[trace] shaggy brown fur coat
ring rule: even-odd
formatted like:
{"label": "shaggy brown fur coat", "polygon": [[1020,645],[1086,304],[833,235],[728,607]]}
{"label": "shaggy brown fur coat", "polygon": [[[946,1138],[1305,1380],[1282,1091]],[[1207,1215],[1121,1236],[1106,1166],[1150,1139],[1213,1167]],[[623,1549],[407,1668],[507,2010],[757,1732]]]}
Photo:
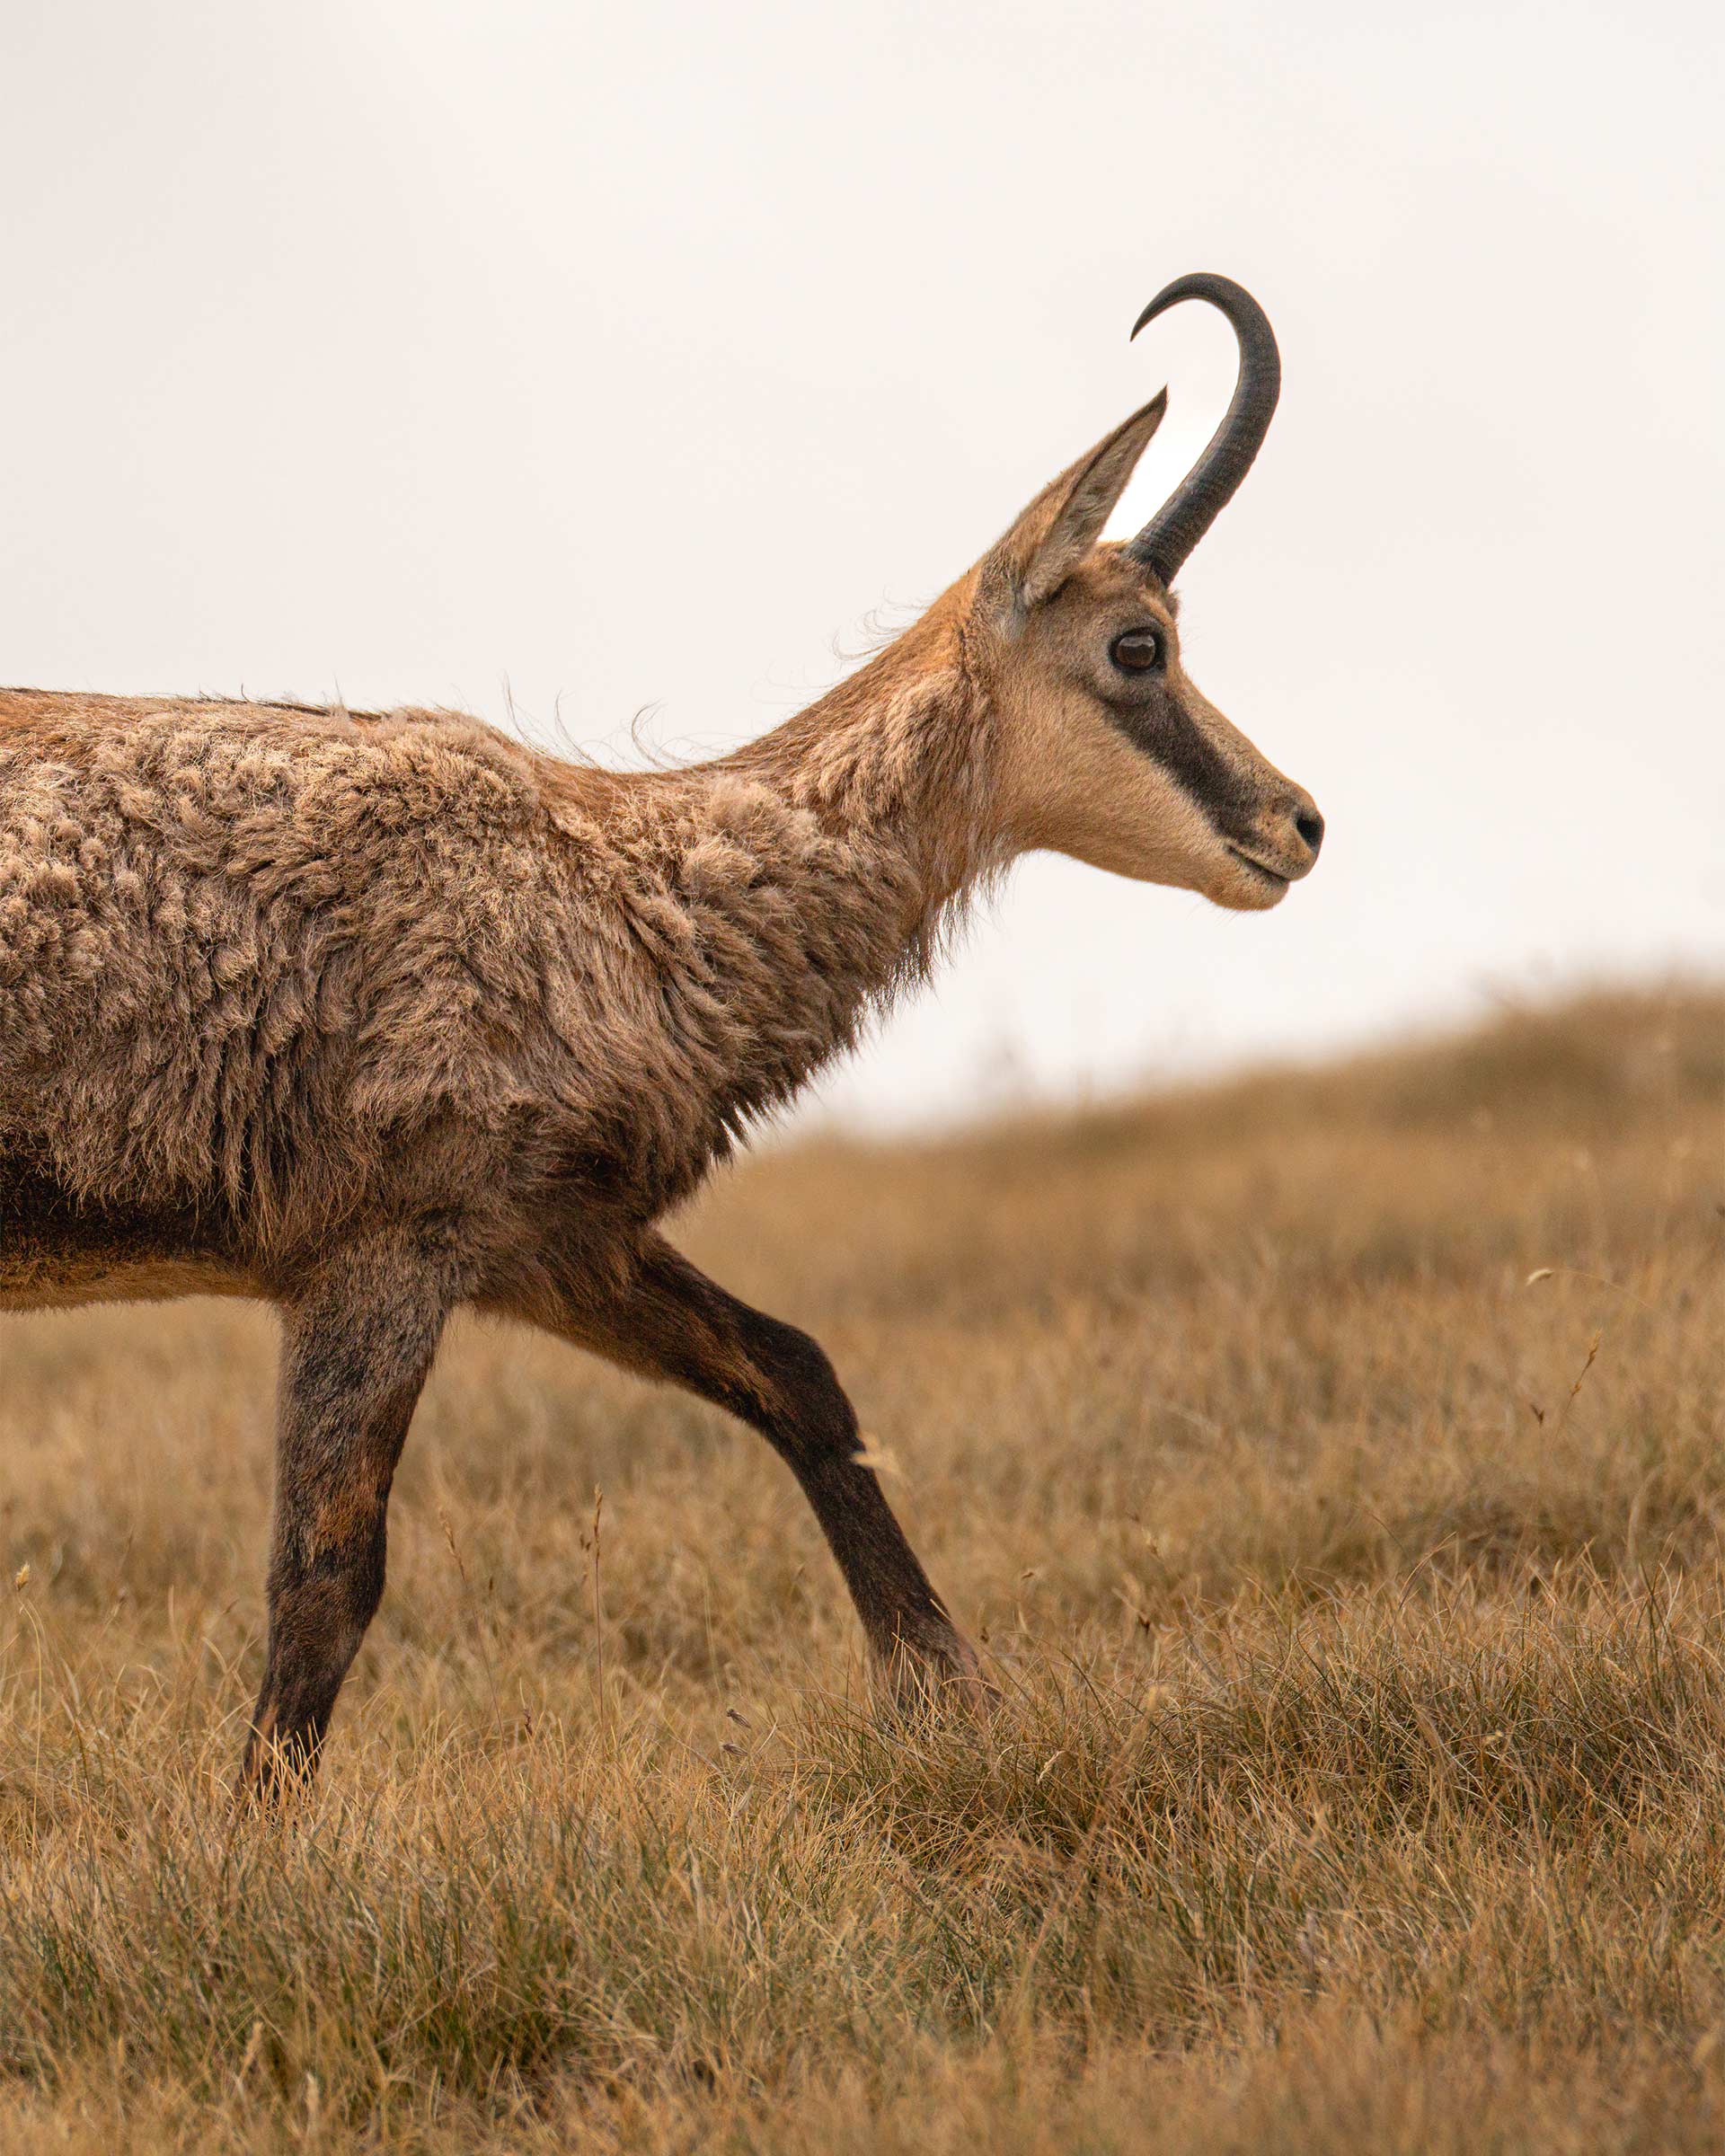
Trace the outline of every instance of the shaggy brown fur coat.
{"label": "shaggy brown fur coat", "polygon": [[[420,711],[370,717],[260,704],[0,693],[0,1159],[33,1171],[88,1215],[196,1217],[210,1270],[270,1292],[358,1220],[429,1207],[464,1215],[478,1286],[520,1271],[524,1224],[549,1193],[620,1226],[649,1223],[686,1197],[745,1124],[779,1104],[851,1038],[868,1006],[923,962],[941,913],[980,863],[961,798],[978,782],[959,671],[926,662],[935,631],[762,743],[697,769],[621,774],[547,758],[464,716]],[[0,1288],[22,1300],[22,1254],[9,1236]],[[57,1300],[103,1284],[63,1280]]]}
{"label": "shaggy brown fur coat", "polygon": [[986,778],[986,753],[950,620],[941,611],[813,711],[739,754],[692,770],[619,774],[549,758],[459,714],[406,711],[376,717],[266,704],[0,692],[0,1309],[199,1291],[265,1295],[282,1306],[286,1332],[270,1655],[247,1769],[253,1780],[314,1758],[339,1684],[381,1590],[388,1482],[447,1312],[464,1301],[533,1321],[645,1374],[688,1385],[762,1428],[796,1471],[840,1560],[878,1653],[971,1676],[972,1663],[857,1454],[856,1420],[818,1347],[705,1282],[652,1229],[735,1141],[852,1038],[870,1005],[924,966],[943,911],[991,861],[969,804]]}

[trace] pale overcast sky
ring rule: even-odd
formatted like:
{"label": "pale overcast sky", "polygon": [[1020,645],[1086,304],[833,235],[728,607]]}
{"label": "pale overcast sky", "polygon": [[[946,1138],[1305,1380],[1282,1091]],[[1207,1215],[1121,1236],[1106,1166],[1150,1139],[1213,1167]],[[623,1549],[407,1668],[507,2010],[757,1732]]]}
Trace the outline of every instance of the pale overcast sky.
{"label": "pale overcast sky", "polygon": [[836,678],[876,609],[900,619],[960,571],[1044,480],[1167,380],[1172,413],[1124,509],[1140,522],[1209,432],[1233,375],[1225,326],[1189,306],[1126,343],[1143,300],[1187,269],[1228,271],[1265,302],[1284,346],[1284,402],[1259,466],[1183,576],[1187,659],[1212,698],[1319,800],[1331,826],[1322,867],[1273,916],[1240,917],[1059,862],[1031,861],[944,976],[826,1091],[845,1115],[946,1115],[1020,1087],[1063,1094],[1269,1055],[1314,1052],[1600,973],[1725,967],[1725,731],[1715,650],[1722,571],[1721,32],[1716,7],[1027,4],[460,5],[371,0],[276,7],[14,2],[1,13],[0,678],[28,684],[454,703],[624,759],[639,708],[662,747],[703,752],[767,727]]}

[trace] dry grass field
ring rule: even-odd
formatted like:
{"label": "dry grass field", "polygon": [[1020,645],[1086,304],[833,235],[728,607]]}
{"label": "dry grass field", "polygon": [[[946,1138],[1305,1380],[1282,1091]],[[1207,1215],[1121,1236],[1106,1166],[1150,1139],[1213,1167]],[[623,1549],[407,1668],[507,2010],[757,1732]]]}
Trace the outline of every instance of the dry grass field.
{"label": "dry grass field", "polygon": [[226,1795],[259,1665],[273,1340],[267,1316],[231,1304],[0,1321],[0,2148],[898,2152],[1718,2150],[1725,2142],[1724,1000],[1676,990],[1512,1016],[1458,1041],[916,1146],[787,1148],[726,1180],[683,1233],[725,1284],[818,1333],[845,1375],[912,1535],[1007,1694],[995,1727],[897,1726],[871,1711],[838,1581],[784,1470],[721,1417],[511,1331],[457,1329],[417,1418],[394,1504],[391,1590],[341,1703],[319,1796],[284,1822],[234,1816]]}

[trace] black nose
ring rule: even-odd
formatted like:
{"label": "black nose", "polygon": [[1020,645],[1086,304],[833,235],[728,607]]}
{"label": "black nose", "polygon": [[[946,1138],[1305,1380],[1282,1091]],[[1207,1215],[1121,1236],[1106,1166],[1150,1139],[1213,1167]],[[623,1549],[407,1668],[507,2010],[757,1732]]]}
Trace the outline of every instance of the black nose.
{"label": "black nose", "polygon": [[1315,857],[1321,847],[1325,828],[1323,817],[1314,808],[1306,808],[1296,814],[1295,820],[1297,832]]}

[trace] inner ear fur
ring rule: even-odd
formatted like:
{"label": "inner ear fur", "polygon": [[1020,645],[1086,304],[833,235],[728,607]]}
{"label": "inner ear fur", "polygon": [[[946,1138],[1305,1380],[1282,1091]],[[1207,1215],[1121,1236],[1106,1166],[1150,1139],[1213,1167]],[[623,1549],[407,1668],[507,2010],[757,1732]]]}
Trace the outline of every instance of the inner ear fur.
{"label": "inner ear fur", "polygon": [[1006,591],[1020,606],[1034,606],[1052,597],[1094,544],[1166,411],[1165,388],[1039,492],[984,560],[984,586]]}

